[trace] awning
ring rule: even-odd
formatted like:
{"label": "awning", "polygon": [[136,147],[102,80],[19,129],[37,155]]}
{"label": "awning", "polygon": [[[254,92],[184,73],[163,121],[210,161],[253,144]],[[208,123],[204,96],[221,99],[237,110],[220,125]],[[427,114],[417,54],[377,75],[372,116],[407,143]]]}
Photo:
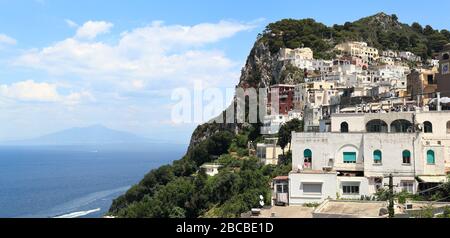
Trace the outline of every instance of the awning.
{"label": "awning", "polygon": [[272,180],[289,180],[289,177],[287,176],[279,176],[277,177],[276,177]]}
{"label": "awning", "polygon": [[418,176],[418,178],[420,182],[429,183],[443,183],[447,182],[448,179],[447,176]]}
{"label": "awning", "polygon": [[[446,104],[450,103],[450,98],[448,97],[443,97],[440,99],[440,103],[442,104]],[[428,103],[432,104],[436,104],[437,102],[437,98],[435,98],[429,101],[431,102]]]}
{"label": "awning", "polygon": [[341,109],[340,112],[355,112],[356,110],[356,108],[354,107],[349,107],[347,108]]}

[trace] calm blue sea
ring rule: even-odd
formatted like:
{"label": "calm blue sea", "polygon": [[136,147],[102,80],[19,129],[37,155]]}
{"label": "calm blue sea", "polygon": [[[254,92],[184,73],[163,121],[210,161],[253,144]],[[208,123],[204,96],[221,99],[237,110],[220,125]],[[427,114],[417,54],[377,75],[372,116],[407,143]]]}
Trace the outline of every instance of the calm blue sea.
{"label": "calm blue sea", "polygon": [[140,181],[146,173],[155,168],[181,158],[187,147],[183,145],[171,145],[153,144],[151,145],[125,145],[103,146],[55,146],[33,147],[0,147],[0,217],[101,217],[109,208],[113,199],[122,194],[132,185]]}

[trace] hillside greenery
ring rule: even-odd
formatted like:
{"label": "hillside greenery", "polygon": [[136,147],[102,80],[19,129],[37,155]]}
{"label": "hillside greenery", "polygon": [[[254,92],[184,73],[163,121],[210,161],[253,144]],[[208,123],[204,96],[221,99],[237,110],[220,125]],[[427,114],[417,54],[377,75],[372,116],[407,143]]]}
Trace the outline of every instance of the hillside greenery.
{"label": "hillside greenery", "polygon": [[[228,131],[219,131],[209,138],[189,150],[186,156],[170,165],[163,166],[148,173],[141,182],[130,189],[123,195],[114,200],[108,215],[120,217],[133,218],[149,217],[154,218],[174,218],[185,217],[189,218],[202,217],[239,217],[241,213],[246,212],[255,207],[259,207],[259,195],[264,195],[266,204],[270,204],[271,195],[270,184],[271,178],[280,175],[287,175],[291,167],[291,159],[283,159],[281,164],[277,166],[264,166],[253,156],[249,156],[247,145],[255,130],[254,126],[249,126],[240,133],[236,135]],[[213,177],[208,177],[200,168],[201,164],[215,162],[224,165],[219,174]]]}
{"label": "hillside greenery", "polygon": [[363,41],[380,50],[384,50],[388,49],[402,51],[410,51],[420,56],[424,59],[430,58],[433,54],[442,50],[443,46],[450,42],[450,32],[447,30],[440,30],[434,29],[429,25],[423,26],[416,22],[410,25],[399,23],[397,15],[389,15],[382,13],[352,22],[347,22],[342,25],[327,26],[312,19],[304,19],[300,20],[290,19],[285,19],[268,25],[265,30],[260,36],[260,40],[267,42],[272,53],[276,53],[281,48],[287,48],[310,47],[314,52],[316,58],[330,59],[337,53],[333,51],[335,45],[347,41]]}

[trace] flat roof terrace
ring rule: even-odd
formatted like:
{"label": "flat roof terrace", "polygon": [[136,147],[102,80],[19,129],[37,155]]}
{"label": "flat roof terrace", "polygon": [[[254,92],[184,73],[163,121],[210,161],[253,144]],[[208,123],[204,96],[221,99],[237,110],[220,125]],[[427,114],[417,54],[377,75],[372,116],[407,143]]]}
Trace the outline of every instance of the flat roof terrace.
{"label": "flat roof terrace", "polygon": [[370,201],[349,201],[327,200],[318,207],[313,213],[313,218],[383,218],[387,217],[386,215],[380,216],[380,210],[388,207],[386,202]]}

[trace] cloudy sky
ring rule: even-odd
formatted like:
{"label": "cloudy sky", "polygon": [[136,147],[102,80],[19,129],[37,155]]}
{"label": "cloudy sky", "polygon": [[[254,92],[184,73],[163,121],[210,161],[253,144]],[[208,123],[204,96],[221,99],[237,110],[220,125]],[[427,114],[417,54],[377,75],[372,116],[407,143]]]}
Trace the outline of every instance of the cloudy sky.
{"label": "cloudy sky", "polygon": [[419,0],[415,4],[404,1],[370,1],[362,5],[360,1],[351,1],[345,6],[343,2],[315,1],[262,1],[250,0],[245,2],[220,0],[214,1],[154,1],[138,0],[130,1],[106,0],[87,1],[39,0],[0,0],[0,141],[29,138],[73,127],[101,124],[111,128],[127,131],[151,138],[186,143],[197,123],[174,124],[171,120],[171,108],[176,102],[170,98],[174,88],[193,89],[195,82],[202,82],[204,87],[231,88],[238,82],[240,71],[257,35],[268,23],[284,18],[302,18],[311,17],[328,25],[350,21],[382,11],[397,14],[402,22],[410,23],[417,21],[424,25],[429,24],[438,29],[450,29],[449,3],[445,1],[426,4]]}

